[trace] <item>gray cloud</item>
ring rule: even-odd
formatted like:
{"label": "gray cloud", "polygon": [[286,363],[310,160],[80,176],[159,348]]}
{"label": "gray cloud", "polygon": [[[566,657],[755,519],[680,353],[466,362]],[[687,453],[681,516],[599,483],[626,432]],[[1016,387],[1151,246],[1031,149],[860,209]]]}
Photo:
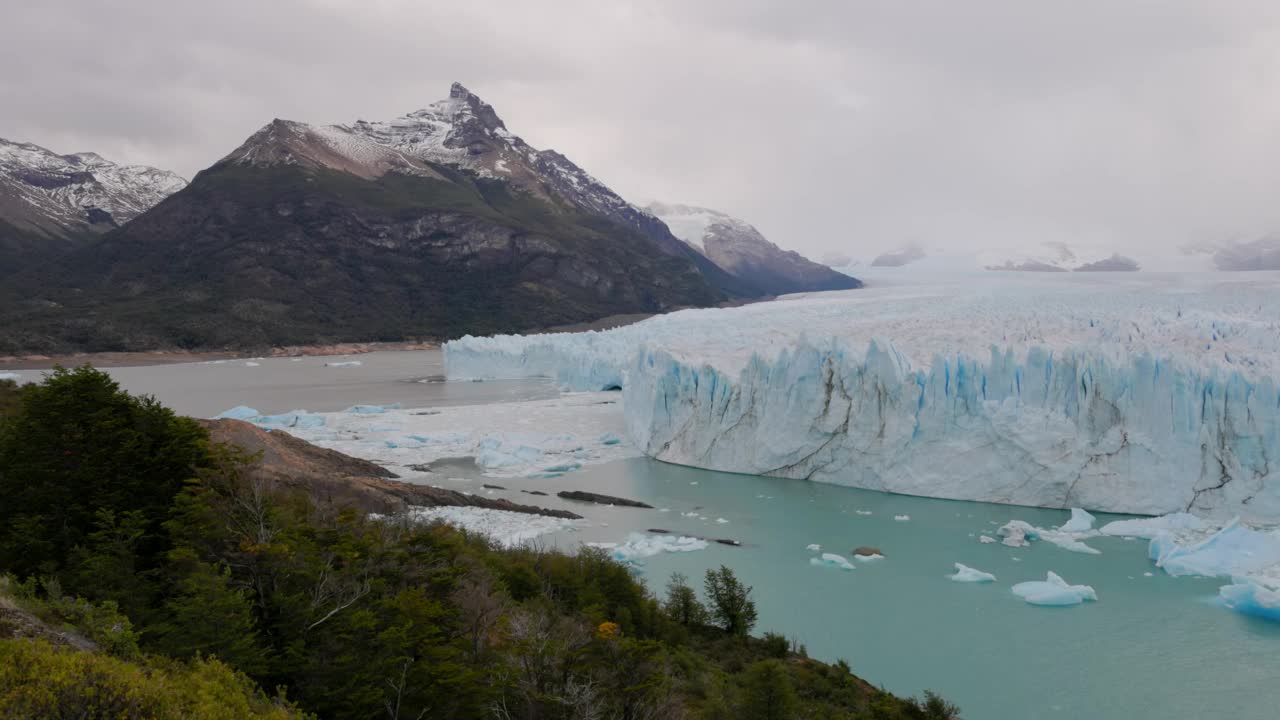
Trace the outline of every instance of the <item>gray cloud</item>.
{"label": "gray cloud", "polygon": [[1280,7],[1271,2],[1109,1],[1030,3],[1011,0],[892,2],[737,0],[545,0],[538,2],[384,0],[158,1],[45,0],[7,11],[0,33],[0,136],[39,143],[63,152],[93,150],[117,160],[153,164],[192,176],[275,116],[321,123],[392,117],[442,97],[453,79],[462,81],[494,105],[510,127],[536,146],[560,150],[632,200],[655,198],[706,205],[742,216],[779,243],[816,256],[829,249],[865,255],[911,243],[962,247],[1056,241],[1106,244],[1122,251],[1261,234],[1280,229],[1280,52]]}

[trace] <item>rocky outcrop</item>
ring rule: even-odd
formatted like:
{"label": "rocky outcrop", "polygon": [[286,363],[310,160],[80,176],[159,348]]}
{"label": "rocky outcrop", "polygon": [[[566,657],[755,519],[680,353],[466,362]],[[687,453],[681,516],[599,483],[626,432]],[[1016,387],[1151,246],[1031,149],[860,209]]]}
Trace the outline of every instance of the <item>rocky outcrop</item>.
{"label": "rocky outcrop", "polygon": [[563,499],[596,504],[651,509],[653,506],[643,502],[629,499],[585,491],[560,491],[556,495]]}
{"label": "rocky outcrop", "polygon": [[228,419],[198,421],[209,431],[211,441],[235,446],[256,457],[247,469],[249,477],[264,480],[279,488],[303,492],[318,502],[341,506],[352,506],[368,512],[394,514],[410,507],[467,506],[572,519],[581,517],[571,512],[518,504],[507,500],[470,495],[446,489],[398,481],[395,474],[374,463],[316,446],[283,432],[269,432],[243,421]]}

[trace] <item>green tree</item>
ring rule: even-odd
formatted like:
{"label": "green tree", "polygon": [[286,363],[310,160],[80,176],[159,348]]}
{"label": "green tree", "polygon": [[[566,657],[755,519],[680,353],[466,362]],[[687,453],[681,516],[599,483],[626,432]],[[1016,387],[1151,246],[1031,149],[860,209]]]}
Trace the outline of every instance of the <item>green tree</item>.
{"label": "green tree", "polygon": [[164,618],[150,628],[151,648],[173,657],[186,659],[202,655],[214,655],[236,668],[253,676],[266,670],[266,651],[257,632],[252,603],[244,590],[233,587],[230,570],[202,562],[191,560],[183,564],[183,574],[176,583],[160,614]]}
{"label": "green tree", "polygon": [[711,605],[711,612],[720,626],[733,636],[746,636],[756,623],[757,613],[754,601],[750,600],[751,587],[743,585],[729,568],[721,565],[718,570],[708,570],[705,577],[704,588]]}
{"label": "green tree", "polygon": [[677,572],[672,574],[666,589],[667,594],[663,609],[671,619],[685,626],[694,626],[706,624],[708,616],[707,609],[698,599],[694,590],[688,583],[687,577],[681,573]]}
{"label": "green tree", "polygon": [[[92,563],[97,553],[111,554],[111,564],[123,562],[136,572],[151,569],[162,558],[166,544],[161,527],[173,499],[196,468],[207,462],[206,432],[193,420],[177,417],[151,397],[130,397],[107,375],[87,365],[76,369],[55,368],[42,383],[22,387],[17,408],[0,426],[0,544],[0,566],[22,577],[38,574],[58,574],[69,580],[68,565],[76,548],[76,563]],[[124,522],[129,512],[123,535],[103,526],[104,518],[112,523]],[[120,558],[122,539],[127,541],[129,558]]]}
{"label": "green tree", "polygon": [[754,663],[744,672],[743,683],[743,702],[740,717],[750,720],[790,720],[795,717],[799,704],[787,667],[783,661],[772,659]]}

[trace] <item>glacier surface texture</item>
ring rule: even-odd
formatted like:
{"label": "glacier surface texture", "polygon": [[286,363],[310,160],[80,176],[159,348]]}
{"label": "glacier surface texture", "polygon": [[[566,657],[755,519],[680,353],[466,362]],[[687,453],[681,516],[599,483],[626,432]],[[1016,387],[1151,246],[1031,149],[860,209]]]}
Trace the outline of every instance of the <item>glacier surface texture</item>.
{"label": "glacier surface texture", "polygon": [[444,347],[450,378],[552,377],[571,390],[623,389],[628,431],[639,450],[664,461],[722,471],[790,477],[921,496],[1156,515],[1177,512],[1260,521],[1280,521],[1280,390],[1280,274],[1254,273],[1239,276],[1074,274],[1028,277],[961,276],[842,292],[800,295],[738,308],[681,311],[610,331],[459,339]]}

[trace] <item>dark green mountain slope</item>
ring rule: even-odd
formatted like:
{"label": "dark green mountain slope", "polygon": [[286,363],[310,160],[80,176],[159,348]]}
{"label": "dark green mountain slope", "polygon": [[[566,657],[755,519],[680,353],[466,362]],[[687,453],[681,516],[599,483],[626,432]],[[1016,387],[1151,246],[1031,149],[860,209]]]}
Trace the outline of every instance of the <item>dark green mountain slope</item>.
{"label": "dark green mountain slope", "polygon": [[662,251],[635,229],[513,189],[506,182],[423,162],[417,175],[390,172],[370,180],[345,171],[299,163],[261,166],[225,161],[198,175],[191,185],[131,223],[71,255],[63,265],[14,277],[4,290],[0,350],[127,350],[177,346],[191,348],[382,340],[512,331],[592,319],[616,313],[665,310],[676,306],[713,304],[725,298],[686,256]]}

